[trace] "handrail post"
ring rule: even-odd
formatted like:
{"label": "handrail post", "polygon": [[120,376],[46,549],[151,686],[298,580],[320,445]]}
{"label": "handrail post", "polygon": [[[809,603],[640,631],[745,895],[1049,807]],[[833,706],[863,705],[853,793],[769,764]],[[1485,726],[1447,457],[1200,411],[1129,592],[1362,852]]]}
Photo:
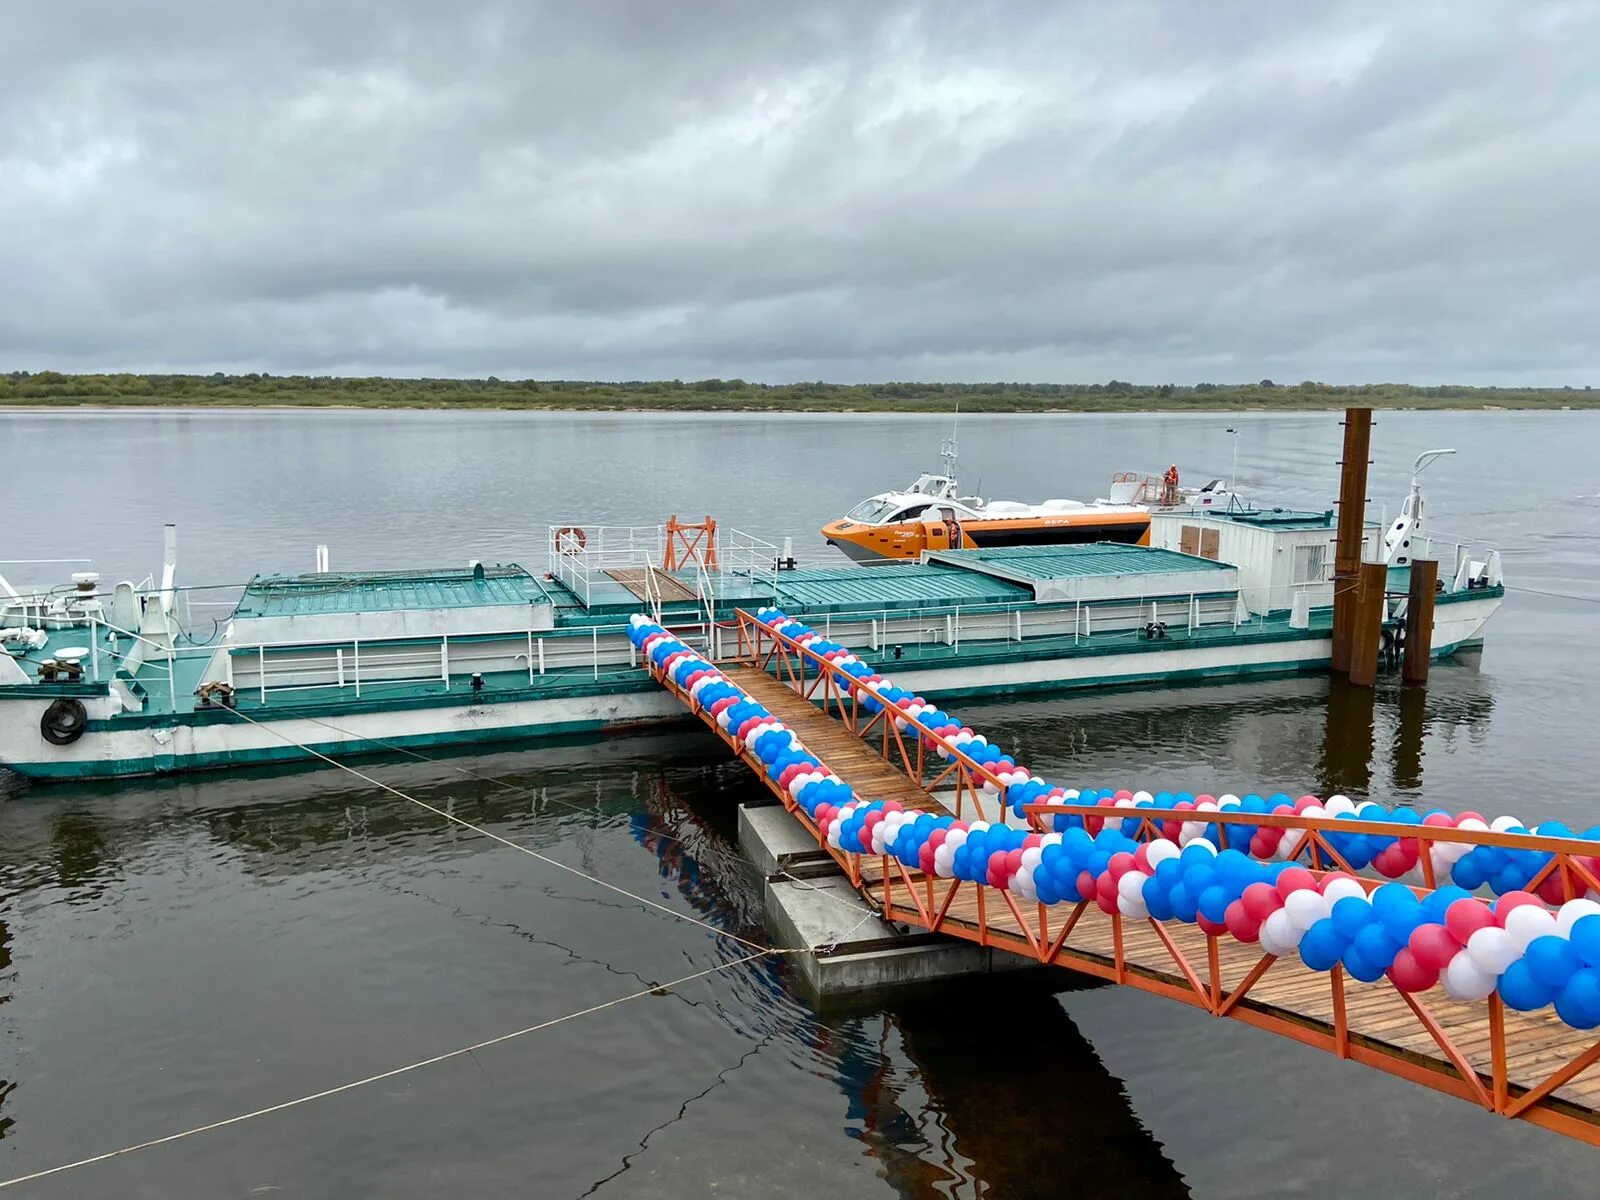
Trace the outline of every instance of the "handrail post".
{"label": "handrail post", "polygon": [[90,620],[90,627],[92,679],[98,683],[100,677],[99,646],[98,625],[95,617],[91,613]]}
{"label": "handrail post", "polygon": [[265,703],[267,692],[266,682],[265,649],[264,644],[258,644],[258,665],[260,702]]}
{"label": "handrail post", "polygon": [[591,631],[592,633],[592,651],[593,677],[598,681],[599,674],[598,651],[598,627],[593,627]]}
{"label": "handrail post", "polygon": [[361,680],[360,675],[359,639],[352,639],[353,678],[356,699],[360,697]]}
{"label": "handrail post", "polygon": [[448,634],[442,634],[440,652],[441,677],[445,690],[449,690]]}

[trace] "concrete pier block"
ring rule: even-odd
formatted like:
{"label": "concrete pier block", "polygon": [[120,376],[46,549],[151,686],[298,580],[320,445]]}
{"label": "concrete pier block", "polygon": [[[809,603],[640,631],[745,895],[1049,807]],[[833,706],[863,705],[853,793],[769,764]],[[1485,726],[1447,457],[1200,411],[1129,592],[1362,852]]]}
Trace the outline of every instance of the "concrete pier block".
{"label": "concrete pier block", "polygon": [[758,807],[742,806],[738,810],[737,831],[738,846],[745,857],[764,877],[778,872],[780,862],[807,856],[825,854],[813,836],[780,805]]}
{"label": "concrete pier block", "polygon": [[799,823],[780,807],[740,808],[738,823],[740,850],[768,877],[764,893],[767,923],[777,944],[788,948],[825,947],[824,953],[796,956],[793,960],[808,990],[817,998],[830,998],[960,977],[1024,970],[1037,965],[1026,958],[925,931],[899,929],[881,920]]}

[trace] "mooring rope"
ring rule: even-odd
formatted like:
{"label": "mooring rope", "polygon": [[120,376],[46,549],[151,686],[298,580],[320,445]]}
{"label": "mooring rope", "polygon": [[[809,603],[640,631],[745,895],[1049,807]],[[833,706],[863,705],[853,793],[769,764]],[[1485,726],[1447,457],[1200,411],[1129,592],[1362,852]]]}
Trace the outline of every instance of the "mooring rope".
{"label": "mooring rope", "polygon": [[767,950],[761,944],[679,911],[564,863],[420,799],[292,738],[271,726],[233,708],[223,710],[270,733],[281,740],[369,784],[473,832],[575,876],[679,920],[695,925],[754,950]]}
{"label": "mooring rope", "polygon": [[[443,767],[480,782],[486,783],[564,807],[576,813],[591,814],[596,810],[587,806],[537,793],[534,789],[503,778],[474,771],[455,763],[425,755],[415,749],[357,732],[320,718],[311,717],[305,719],[344,736],[371,743],[429,765]],[[857,904],[824,889],[815,887],[786,869],[779,867],[772,874],[771,878],[781,878],[853,912],[858,910]],[[657,831],[653,835],[689,849],[687,840],[675,834]],[[836,945],[843,937],[834,939]]]}
{"label": "mooring rope", "polygon": [[646,996],[661,995],[681,985],[756,961],[777,956],[826,954],[880,914],[870,909],[853,927],[825,941],[799,949],[766,947],[695,917],[689,916],[556,860],[419,799],[293,739],[233,708],[226,710],[311,755],[370,784],[467,829],[649,907],[751,948],[754,952],[724,963],[498,1036],[282,1102],[20,1176],[0,1181],[2,1190],[311,1103],[520,1038],[584,1016],[591,1015]]}
{"label": "mooring rope", "polygon": [[769,948],[700,971],[501,1035],[292,1099],[74,1161],[0,1181],[1,1190],[177,1141],[297,1107],[505,1043],[581,1017],[591,1015],[643,997],[662,994],[681,985],[770,956],[806,952]]}

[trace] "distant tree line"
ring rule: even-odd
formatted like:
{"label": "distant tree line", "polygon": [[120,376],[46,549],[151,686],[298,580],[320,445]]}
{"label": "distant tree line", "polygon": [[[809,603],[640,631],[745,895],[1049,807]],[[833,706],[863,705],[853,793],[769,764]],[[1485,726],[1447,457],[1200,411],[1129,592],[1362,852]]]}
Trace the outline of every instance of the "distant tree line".
{"label": "distant tree line", "polygon": [[1255,383],[1141,384],[1114,379],[1105,383],[1055,384],[1004,382],[973,384],[899,382],[853,385],[812,382],[771,385],[737,379],[592,381],[413,378],[245,374],[178,375],[118,374],[76,375],[49,371],[0,373],[0,405],[181,405],[204,406],[294,405],[363,407],[761,410],[784,411],[949,411],[958,405],[965,411],[1030,411],[1292,409],[1322,410],[1356,403],[1384,407],[1467,408],[1562,408],[1594,405],[1591,387],[1514,388],[1388,384],[1339,385],[1308,380],[1295,385],[1280,385],[1267,378]]}

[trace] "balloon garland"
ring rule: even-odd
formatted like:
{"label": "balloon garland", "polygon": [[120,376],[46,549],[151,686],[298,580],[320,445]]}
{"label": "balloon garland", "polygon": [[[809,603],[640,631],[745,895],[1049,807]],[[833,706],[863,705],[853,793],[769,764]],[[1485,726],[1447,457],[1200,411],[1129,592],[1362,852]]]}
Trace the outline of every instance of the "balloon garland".
{"label": "balloon garland", "polygon": [[[1456,817],[1437,807],[1421,814],[1410,808],[1389,809],[1371,800],[1360,804],[1337,794],[1325,802],[1314,796],[1222,796],[1063,788],[1037,778],[997,746],[923,698],[897,686],[843,646],[825,638],[774,606],[757,611],[757,619],[834,664],[839,670],[864,683],[993,774],[1005,787],[1010,809],[1020,818],[1027,804],[1052,802],[1094,804],[1110,808],[1158,808],[1196,811],[1197,820],[1163,820],[1160,836],[1181,845],[1205,835],[1217,846],[1240,850],[1259,860],[1285,859],[1296,853],[1303,840],[1301,831],[1236,823],[1207,822],[1200,814],[1210,812],[1302,815],[1408,826],[1416,825],[1600,840],[1600,824],[1577,834],[1562,822],[1550,821],[1530,829],[1515,817],[1503,816],[1490,821],[1471,810]],[[1551,853],[1435,841],[1427,846],[1436,880],[1452,882],[1470,892],[1486,885],[1500,896],[1524,890],[1554,857]],[[1323,836],[1354,870],[1372,869],[1390,880],[1417,873],[1423,844],[1414,837],[1328,832]],[[1550,904],[1560,904],[1564,898],[1562,878],[1554,871],[1539,884],[1537,893]],[[1096,834],[1102,822],[1060,813],[1053,820],[1057,831],[1081,825]],[[1123,818],[1122,831],[1131,837],[1138,828],[1139,818]],[[872,696],[861,697],[864,710],[875,713],[882,707]],[[1600,855],[1586,860],[1591,873],[1600,878]],[[983,790],[995,795],[1000,788],[986,779]],[[932,743],[942,759],[950,757],[947,747]]]}
{"label": "balloon garland", "polygon": [[[1371,892],[1345,871],[1317,876],[1283,859],[1295,852],[1299,831],[1205,820],[1205,812],[1290,813],[1339,819],[1529,833],[1516,818],[1394,810],[1341,797],[1221,797],[1064,789],[1037,779],[997,747],[923,699],[895,686],[845,648],[771,607],[757,618],[827,659],[997,775],[1015,813],[1028,803],[1059,800],[1122,810],[1145,808],[1193,809],[1195,820],[1164,819],[1153,842],[1134,841],[1140,817],[1056,815],[1054,831],[1042,833],[903,808],[897,801],[865,803],[802,749],[774,749],[774,765],[788,752],[798,756],[774,776],[807,812],[832,847],[848,853],[887,855],[924,874],[1000,888],[1027,903],[1093,902],[1106,913],[1198,925],[1207,935],[1226,935],[1279,957],[1297,953],[1308,969],[1326,972],[1337,966],[1364,983],[1386,976],[1403,992],[1422,992],[1437,986],[1455,1000],[1476,1000],[1497,992],[1507,1007],[1530,1012],[1553,1004],[1558,1017],[1576,1029],[1600,1028],[1600,903],[1586,897],[1565,901],[1554,912],[1522,888],[1552,856],[1544,853],[1442,842],[1430,847],[1439,876],[1456,880],[1420,898],[1407,884],[1387,883]],[[1421,851],[1415,838],[1325,832],[1324,837],[1351,863],[1395,878],[1416,868]],[[1472,895],[1468,879],[1501,893],[1492,904]],[[1554,821],[1534,831],[1549,836],[1574,836]],[[860,697],[869,712],[882,707],[870,696]]]}

